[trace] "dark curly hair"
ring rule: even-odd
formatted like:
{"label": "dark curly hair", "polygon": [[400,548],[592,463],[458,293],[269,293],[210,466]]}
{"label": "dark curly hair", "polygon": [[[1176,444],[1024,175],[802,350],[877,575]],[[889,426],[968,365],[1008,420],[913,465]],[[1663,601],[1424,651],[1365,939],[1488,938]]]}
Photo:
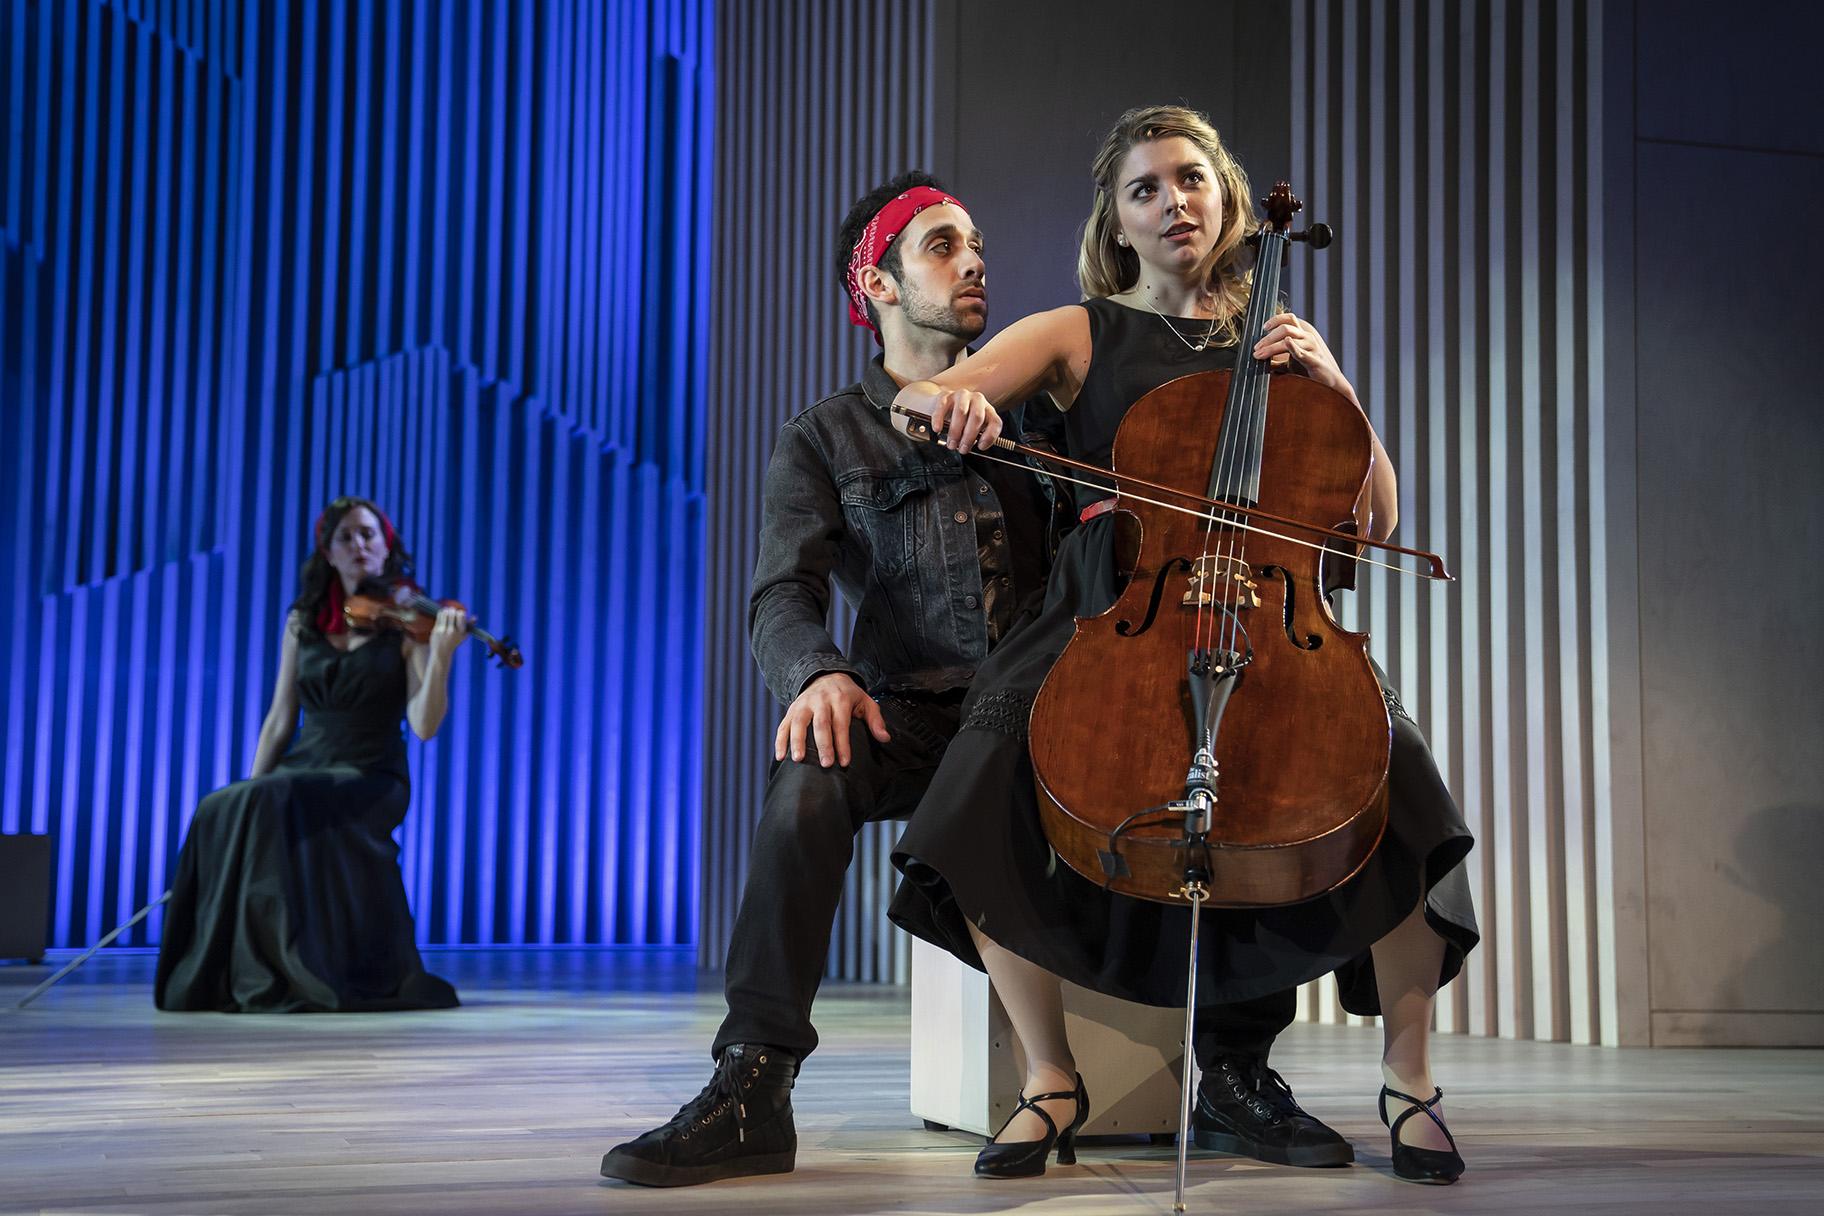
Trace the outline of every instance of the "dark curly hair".
{"label": "dark curly hair", "polygon": [[[836,275],[846,298],[849,263],[867,225],[889,201],[905,191],[922,186],[949,192],[947,188],[930,174],[920,170],[910,170],[868,192],[852,205],[839,228],[836,246]],[[900,242],[894,241],[887,246],[877,264],[882,271],[898,279],[903,271]],[[864,301],[870,322],[878,329],[879,318],[871,301]]]}
{"label": "dark curly hair", "polygon": [[327,560],[327,549],[343,518],[355,508],[366,508],[380,522],[389,539],[389,553],[380,579],[386,583],[411,582],[414,574],[414,560],[384,511],[368,498],[344,495],[336,498],[326,507],[316,522],[311,539],[312,548],[300,571],[301,590],[288,611],[297,614],[297,628],[308,633],[320,633],[318,616],[329,594],[331,581],[340,577]]}

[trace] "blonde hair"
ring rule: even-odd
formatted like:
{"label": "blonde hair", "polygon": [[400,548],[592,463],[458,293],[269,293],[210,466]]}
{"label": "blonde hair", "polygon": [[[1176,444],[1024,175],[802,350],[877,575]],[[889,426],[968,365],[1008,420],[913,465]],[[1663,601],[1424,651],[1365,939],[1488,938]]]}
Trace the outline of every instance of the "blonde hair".
{"label": "blonde hair", "polygon": [[1091,165],[1096,188],[1091,211],[1082,231],[1077,272],[1079,286],[1085,298],[1112,296],[1130,290],[1139,280],[1139,258],[1132,249],[1117,243],[1117,175],[1128,152],[1136,145],[1181,136],[1195,145],[1208,159],[1214,171],[1222,202],[1222,225],[1212,254],[1207,287],[1214,293],[1222,337],[1233,340],[1250,291],[1252,274],[1243,264],[1245,239],[1260,226],[1253,209],[1249,179],[1204,114],[1178,105],[1157,105],[1127,110],[1108,133]]}

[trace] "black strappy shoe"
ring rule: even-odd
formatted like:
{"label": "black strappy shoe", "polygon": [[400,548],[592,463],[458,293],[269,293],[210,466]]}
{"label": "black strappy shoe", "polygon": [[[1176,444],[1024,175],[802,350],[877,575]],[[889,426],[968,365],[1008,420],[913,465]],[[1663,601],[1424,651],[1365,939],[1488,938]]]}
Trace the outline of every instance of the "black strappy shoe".
{"label": "black strappy shoe", "polygon": [[[1080,1127],[1086,1122],[1089,1106],[1086,1088],[1079,1072],[1075,1092],[1052,1092],[1029,1098],[1022,1093],[1018,1105],[1002,1128],[1002,1132],[1023,1109],[1033,1109],[1047,1125],[1048,1131],[1044,1138],[1034,1141],[1005,1143],[989,1142],[979,1153],[973,1169],[977,1177],[1018,1178],[1042,1176],[1046,1169],[1046,1159],[1055,1143],[1058,1165],[1075,1165],[1075,1138]],[[1060,1133],[1054,1119],[1037,1103],[1071,1098],[1075,1103],[1075,1116],[1067,1128]]]}
{"label": "black strappy shoe", "polygon": [[[1392,1090],[1384,1084],[1379,1097],[1380,1118],[1389,1127],[1392,1141],[1392,1162],[1396,1176],[1404,1180],[1433,1185],[1447,1185],[1455,1182],[1465,1171],[1465,1164],[1458,1152],[1454,1138],[1435,1108],[1444,1095],[1439,1087],[1429,1100],[1422,1101],[1410,1095]],[[1443,1133],[1452,1148],[1448,1151],[1421,1148],[1403,1144],[1399,1137],[1401,1127],[1410,1117],[1421,1112],[1429,1117]],[[1389,1097],[1411,1104],[1390,1124],[1385,1104]]]}

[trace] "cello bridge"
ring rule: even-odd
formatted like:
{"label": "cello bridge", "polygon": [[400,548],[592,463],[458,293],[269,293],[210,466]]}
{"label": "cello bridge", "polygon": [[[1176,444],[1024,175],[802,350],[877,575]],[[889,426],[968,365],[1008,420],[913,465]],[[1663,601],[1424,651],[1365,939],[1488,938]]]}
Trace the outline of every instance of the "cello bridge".
{"label": "cello bridge", "polygon": [[1244,609],[1260,607],[1258,586],[1250,577],[1252,571],[1245,561],[1232,555],[1207,554],[1198,557],[1192,565],[1182,602],[1185,607],[1206,607],[1214,605],[1220,596],[1224,604]]}

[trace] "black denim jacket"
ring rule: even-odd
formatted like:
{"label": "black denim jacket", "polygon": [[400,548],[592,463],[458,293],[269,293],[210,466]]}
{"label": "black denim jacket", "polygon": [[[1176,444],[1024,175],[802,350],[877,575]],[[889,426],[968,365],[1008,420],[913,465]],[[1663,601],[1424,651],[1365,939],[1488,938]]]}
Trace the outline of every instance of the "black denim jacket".
{"label": "black denim jacket", "polygon": [[[978,510],[1047,512],[1053,496],[1048,484],[1034,477],[1024,501],[1005,502],[949,450],[915,441],[894,429],[887,408],[899,390],[876,356],[860,381],[792,417],[780,432],[765,478],[760,548],[748,606],[752,651],[774,696],[788,703],[818,674],[845,671],[871,692],[952,689],[966,685],[990,646],[975,522]],[[832,584],[858,609],[851,646],[846,656],[828,632]],[[1058,530],[1042,519],[1027,532],[1046,537],[1046,567]],[[1014,412],[1007,429],[1017,433],[1023,411]]]}

